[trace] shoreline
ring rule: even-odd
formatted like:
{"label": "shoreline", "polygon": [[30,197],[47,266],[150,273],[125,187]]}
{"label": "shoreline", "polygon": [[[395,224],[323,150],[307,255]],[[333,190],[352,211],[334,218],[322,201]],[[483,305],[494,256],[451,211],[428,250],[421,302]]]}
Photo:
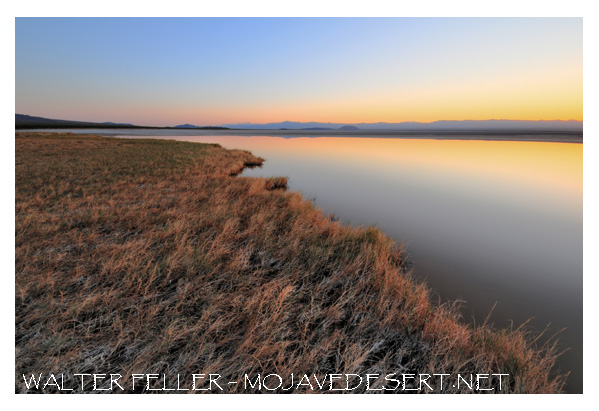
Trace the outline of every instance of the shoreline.
{"label": "shoreline", "polygon": [[[262,162],[247,151],[222,149],[219,145],[158,140],[112,139],[83,135],[21,134],[17,135],[16,206],[16,391],[24,392],[20,374],[54,371],[47,364],[61,363],[67,372],[121,370],[125,378],[144,369],[162,373],[154,365],[167,362],[170,372],[198,369],[211,370],[232,379],[245,373],[326,371],[333,374],[346,370],[362,375],[386,369],[408,375],[424,372],[476,374],[510,374],[507,392],[560,392],[565,376],[553,375],[556,345],[533,349],[530,334],[521,329],[502,331],[483,325],[476,328],[466,325],[453,305],[433,305],[427,287],[411,278],[403,249],[377,228],[347,226],[332,220],[298,193],[286,191],[284,178],[235,177],[242,169]],[[298,386],[294,392],[308,392],[307,388]],[[27,336],[37,331],[37,339]]]}
{"label": "shoreline", "polygon": [[458,131],[404,131],[364,130],[349,131],[345,130],[314,130],[232,129],[191,129],[169,128],[111,128],[39,128],[17,129],[16,132],[72,132],[78,134],[90,133],[107,136],[113,135],[134,136],[147,134],[148,131],[163,132],[173,131],[172,135],[193,136],[267,136],[287,138],[312,137],[336,137],[379,138],[426,139],[447,140],[513,141],[538,142],[583,143],[583,132],[531,130],[497,131],[474,131],[470,130]]}

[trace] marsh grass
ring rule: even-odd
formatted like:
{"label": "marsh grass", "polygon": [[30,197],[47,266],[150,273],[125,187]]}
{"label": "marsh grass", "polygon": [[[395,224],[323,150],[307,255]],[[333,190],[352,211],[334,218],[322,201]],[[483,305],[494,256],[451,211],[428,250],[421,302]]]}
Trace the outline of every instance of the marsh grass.
{"label": "marsh grass", "polygon": [[[271,372],[283,375],[342,373],[510,373],[509,382],[501,392],[559,392],[566,376],[552,373],[556,356],[555,343],[536,347],[532,337],[524,330],[495,330],[487,324],[474,327],[463,322],[456,304],[433,305],[429,290],[411,277],[402,248],[376,228],[349,227],[326,216],[297,193],[286,191],[287,179],[234,177],[246,166],[260,165],[263,160],[241,150],[226,150],[217,145],[155,140],[132,140],[68,134],[16,133],[16,260],[15,310],[16,392],[23,392],[22,375],[43,372],[67,373],[120,373],[126,378],[133,373],[190,374],[208,370],[237,381],[244,375]],[[243,391],[241,385],[227,392]]]}

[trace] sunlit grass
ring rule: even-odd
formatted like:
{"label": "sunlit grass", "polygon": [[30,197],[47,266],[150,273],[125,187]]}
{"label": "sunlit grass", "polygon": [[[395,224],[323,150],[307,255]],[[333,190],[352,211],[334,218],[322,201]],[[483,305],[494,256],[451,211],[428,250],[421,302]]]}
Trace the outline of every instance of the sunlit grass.
{"label": "sunlit grass", "polygon": [[[217,145],[154,140],[130,140],[66,134],[16,133],[16,288],[16,391],[22,391],[22,374],[45,372],[78,373],[120,373],[127,379],[132,373],[191,374],[209,370],[231,381],[242,379],[243,374],[274,373],[289,375],[339,373],[510,373],[504,392],[555,392],[561,389],[565,376],[551,373],[556,354],[554,346],[535,347],[525,330],[494,330],[486,324],[475,328],[462,322],[454,305],[433,305],[427,287],[411,278],[402,248],[378,229],[346,226],[327,216],[297,193],[286,191],[287,179],[235,177],[244,167],[262,164],[262,160],[245,151],[224,149]],[[242,391],[242,385],[228,392]]]}

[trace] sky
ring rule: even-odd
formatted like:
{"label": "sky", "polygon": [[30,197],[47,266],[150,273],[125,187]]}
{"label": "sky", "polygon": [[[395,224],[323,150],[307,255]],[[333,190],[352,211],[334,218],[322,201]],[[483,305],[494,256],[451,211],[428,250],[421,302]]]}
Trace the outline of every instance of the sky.
{"label": "sky", "polygon": [[341,123],[503,119],[522,120],[583,120],[583,87],[582,18],[15,18],[15,113],[70,120],[123,122],[152,126],[170,126],[186,123],[205,125],[291,121],[312,121]]}

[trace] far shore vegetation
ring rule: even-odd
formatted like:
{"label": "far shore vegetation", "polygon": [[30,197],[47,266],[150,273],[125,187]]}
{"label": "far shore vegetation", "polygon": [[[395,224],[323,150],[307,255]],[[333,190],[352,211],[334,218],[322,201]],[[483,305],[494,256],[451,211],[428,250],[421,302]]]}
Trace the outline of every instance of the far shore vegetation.
{"label": "far shore vegetation", "polygon": [[[15,392],[25,392],[22,374],[54,373],[118,373],[129,379],[132,373],[186,374],[215,371],[227,381],[242,380],[244,375],[276,373],[281,376],[344,373],[384,375],[388,373],[510,374],[504,381],[501,393],[553,393],[562,391],[566,375],[555,369],[556,341],[538,345],[537,335],[525,328],[495,329],[489,324],[470,324],[461,318],[457,304],[436,304],[427,286],[412,277],[403,248],[376,228],[347,226],[289,189],[285,177],[257,178],[239,176],[244,167],[259,166],[263,160],[246,151],[225,149],[218,145],[144,139],[122,139],[64,133],[16,132],[15,328]],[[463,387],[444,386],[444,392],[474,392]],[[240,383],[225,392],[249,392]],[[304,384],[292,392],[312,392]],[[385,381],[372,382],[371,386],[378,387]]]}

